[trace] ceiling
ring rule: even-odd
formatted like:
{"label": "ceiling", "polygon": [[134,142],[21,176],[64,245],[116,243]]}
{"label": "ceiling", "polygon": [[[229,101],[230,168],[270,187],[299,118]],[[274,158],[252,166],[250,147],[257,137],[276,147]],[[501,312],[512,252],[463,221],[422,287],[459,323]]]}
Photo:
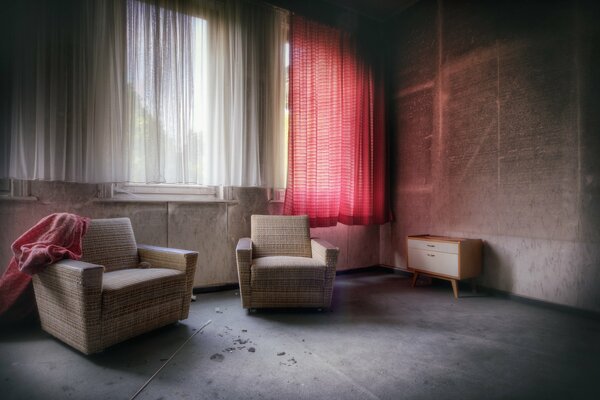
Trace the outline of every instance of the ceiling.
{"label": "ceiling", "polygon": [[343,8],[354,10],[360,14],[379,20],[385,20],[392,16],[393,16],[409,7],[419,0],[326,0],[327,2]]}

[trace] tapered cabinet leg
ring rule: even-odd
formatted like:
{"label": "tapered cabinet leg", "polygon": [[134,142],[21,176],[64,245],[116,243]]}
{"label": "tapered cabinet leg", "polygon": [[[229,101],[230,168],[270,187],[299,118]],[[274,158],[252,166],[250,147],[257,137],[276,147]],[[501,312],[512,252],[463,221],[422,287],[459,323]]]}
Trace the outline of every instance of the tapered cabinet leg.
{"label": "tapered cabinet leg", "polygon": [[413,276],[411,286],[412,287],[414,288],[416,284],[416,281],[418,277],[418,273],[415,271],[414,273],[413,271]]}
{"label": "tapered cabinet leg", "polygon": [[452,287],[454,295],[454,296],[457,300],[458,296],[458,287],[457,280],[451,280]]}

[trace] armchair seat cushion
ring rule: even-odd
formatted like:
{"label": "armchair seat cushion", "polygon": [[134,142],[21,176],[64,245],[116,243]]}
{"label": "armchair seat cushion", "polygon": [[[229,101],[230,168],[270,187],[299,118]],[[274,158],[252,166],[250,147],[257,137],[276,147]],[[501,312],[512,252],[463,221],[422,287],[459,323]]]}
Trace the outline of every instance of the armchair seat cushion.
{"label": "armchair seat cushion", "polygon": [[251,286],[252,290],[287,291],[292,290],[296,291],[301,290],[309,290],[322,291],[325,277],[326,266],[319,261],[312,258],[305,257],[285,256],[268,256],[253,259],[251,269]]}
{"label": "armchair seat cushion", "polygon": [[133,268],[131,269],[123,269],[105,273],[103,279],[102,302],[102,309],[103,319],[114,318],[157,305],[173,302],[176,309],[181,307],[181,299],[185,289],[186,274],[175,269],[159,268],[151,268],[147,269]]}

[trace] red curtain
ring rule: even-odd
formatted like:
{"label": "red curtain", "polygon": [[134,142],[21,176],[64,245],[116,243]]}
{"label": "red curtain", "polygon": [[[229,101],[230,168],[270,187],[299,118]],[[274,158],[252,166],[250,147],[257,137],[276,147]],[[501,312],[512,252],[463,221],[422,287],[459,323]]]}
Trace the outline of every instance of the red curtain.
{"label": "red curtain", "polygon": [[349,225],[381,224],[390,220],[386,173],[386,153],[383,74],[381,65],[366,46],[362,46],[347,32],[293,15],[290,22],[289,121],[289,144],[287,189],[285,194],[284,213],[288,215],[308,214],[312,227],[332,226],[339,222]]}

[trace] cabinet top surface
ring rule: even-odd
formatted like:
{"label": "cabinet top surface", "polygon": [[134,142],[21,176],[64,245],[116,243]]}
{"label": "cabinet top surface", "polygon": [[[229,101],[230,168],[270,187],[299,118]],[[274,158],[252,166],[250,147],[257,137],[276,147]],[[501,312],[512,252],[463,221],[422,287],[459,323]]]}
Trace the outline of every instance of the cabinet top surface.
{"label": "cabinet top surface", "polygon": [[442,236],[428,235],[411,235],[407,237],[407,239],[420,240],[432,241],[449,242],[461,242],[463,241],[474,240],[472,239],[453,237]]}

